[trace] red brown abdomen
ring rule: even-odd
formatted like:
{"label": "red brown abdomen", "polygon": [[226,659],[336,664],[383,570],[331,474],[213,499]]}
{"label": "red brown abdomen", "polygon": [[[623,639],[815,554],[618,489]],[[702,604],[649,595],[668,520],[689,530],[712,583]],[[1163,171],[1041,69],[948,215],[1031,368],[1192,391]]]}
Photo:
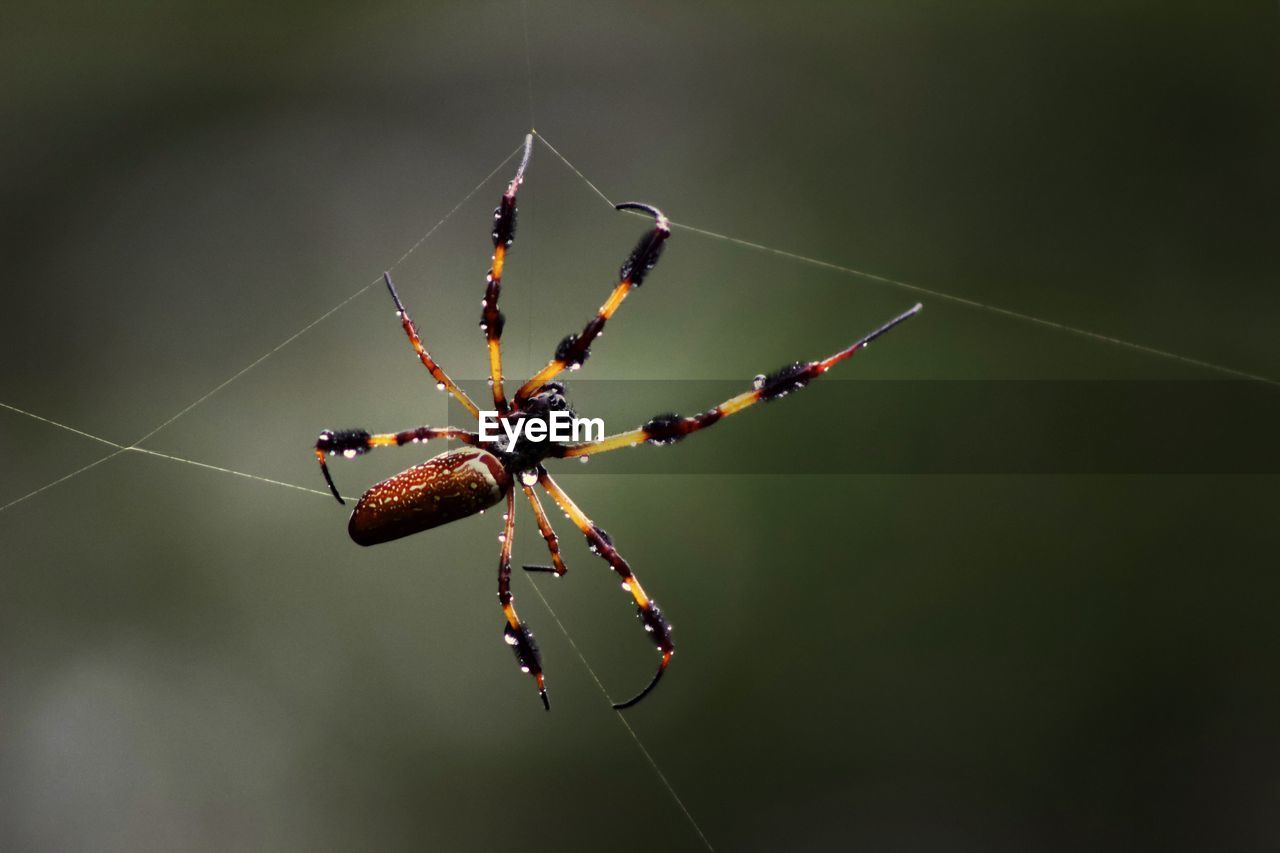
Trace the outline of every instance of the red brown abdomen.
{"label": "red brown abdomen", "polygon": [[470,516],[498,503],[510,488],[510,479],[499,460],[489,452],[474,448],[463,448],[444,453],[398,474],[372,487],[363,494],[351,515],[348,527],[351,538],[358,544],[366,546],[393,540]]}

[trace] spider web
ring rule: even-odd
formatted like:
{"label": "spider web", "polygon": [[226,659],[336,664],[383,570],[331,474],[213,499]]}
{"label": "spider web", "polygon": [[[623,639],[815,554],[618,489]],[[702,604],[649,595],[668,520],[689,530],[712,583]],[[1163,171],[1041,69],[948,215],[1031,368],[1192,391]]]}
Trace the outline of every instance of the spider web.
{"label": "spider web", "polygon": [[[380,285],[380,274],[310,321],[136,439],[125,444],[2,401],[1,409],[108,448],[104,455],[0,505],[0,513],[27,502],[121,456],[148,456],[274,487],[308,493],[330,501],[327,491],[210,463],[195,457],[164,452],[144,446],[149,440],[255,370]],[[1123,348],[1157,358],[1234,377],[1280,387],[1280,380],[1221,364],[1170,351],[1008,307],[854,268],[828,259],[808,256],[781,247],[673,220],[672,225],[679,230],[748,251],[767,253],[785,262],[812,266],[865,282],[892,287],[1055,332]],[[387,268],[393,272],[512,162],[521,147],[517,145],[441,218]],[[706,847],[713,849],[695,818],[625,717],[618,713],[617,718]],[[534,130],[538,143],[611,209],[615,201],[542,134]],[[536,583],[532,582],[533,589],[606,699],[609,693]],[[532,61],[529,50],[527,4],[522,0],[526,74],[531,128],[536,128]]]}

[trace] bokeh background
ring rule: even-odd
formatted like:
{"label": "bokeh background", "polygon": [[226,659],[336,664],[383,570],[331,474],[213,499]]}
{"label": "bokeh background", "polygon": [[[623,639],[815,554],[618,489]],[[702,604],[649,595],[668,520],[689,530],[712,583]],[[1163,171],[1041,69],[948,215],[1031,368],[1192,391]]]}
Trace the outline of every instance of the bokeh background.
{"label": "bokeh background", "polygon": [[[5,261],[0,400],[127,445],[217,387],[391,267],[435,354],[459,377],[484,376],[478,308],[503,169],[401,263],[396,261],[516,147],[532,124],[610,197],[649,200],[687,224],[1275,379],[1280,125],[1276,4],[914,2],[786,3],[140,3],[11,6],[0,14],[0,235]],[[823,468],[832,440],[910,460],[951,436],[958,405],[932,407],[940,384],[1082,380],[1179,383],[1193,412],[1212,371],[678,230],[660,267],[596,346],[578,407],[621,429],[661,410],[711,404],[702,391],[831,351],[922,297],[926,313],[807,393],[745,415],[672,449],[638,448],[660,468],[560,465],[563,485],[607,528],[676,625],[680,652],[660,689],[625,717],[717,850],[1274,850],[1280,841],[1275,467],[1175,475],[1145,466],[1035,471]],[[494,580],[500,512],[369,550],[352,545],[332,499],[128,452],[0,512],[0,848],[7,850],[699,850],[704,846],[529,585],[516,578],[517,602],[542,644],[554,709],[546,715],[501,641]],[[376,285],[147,440],[148,449],[319,489],[310,443],[321,427],[389,429],[443,421],[448,409],[411,356]],[[539,144],[521,199],[521,228],[503,291],[509,375],[525,376],[599,304],[639,230]],[[572,574],[541,589],[609,692],[623,697],[646,681],[654,660],[614,579],[557,516]],[[0,410],[4,504],[107,455],[109,446]],[[424,449],[375,454],[334,472],[350,494],[420,458]],[[1037,427],[1045,445],[1104,436],[1088,408]],[[1247,407],[1221,412],[1226,444],[1251,442]],[[541,544],[522,505],[516,559],[541,562]],[[890,381],[901,406],[862,406],[868,383]],[[998,459],[1001,440],[970,425],[967,442]]]}

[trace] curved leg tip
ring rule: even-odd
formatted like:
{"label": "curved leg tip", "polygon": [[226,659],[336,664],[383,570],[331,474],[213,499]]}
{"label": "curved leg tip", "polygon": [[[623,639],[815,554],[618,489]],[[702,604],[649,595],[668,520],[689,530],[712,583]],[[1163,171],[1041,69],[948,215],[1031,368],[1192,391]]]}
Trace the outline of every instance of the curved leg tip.
{"label": "curved leg tip", "polygon": [[332,478],[325,460],[323,451],[318,448],[316,453],[322,472],[323,476],[330,491],[339,504],[345,505],[345,502],[338,490]]}
{"label": "curved leg tip", "polygon": [[661,663],[651,682],[638,694],[632,698],[622,703],[614,703],[611,707],[615,710],[623,710],[631,707],[637,704],[649,694],[657,685],[665,671],[672,655],[672,651],[664,651]]}
{"label": "curved leg tip", "polygon": [[621,211],[640,211],[648,214],[661,223],[665,223],[666,219],[660,210],[653,206],[646,203],[638,202],[624,202],[615,204],[615,209]]}

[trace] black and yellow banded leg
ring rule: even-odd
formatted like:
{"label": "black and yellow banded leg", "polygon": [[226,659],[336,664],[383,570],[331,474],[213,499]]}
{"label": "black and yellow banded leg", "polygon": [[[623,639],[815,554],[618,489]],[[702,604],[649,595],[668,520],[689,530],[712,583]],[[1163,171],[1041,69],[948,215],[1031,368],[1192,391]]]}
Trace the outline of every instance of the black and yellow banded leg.
{"label": "black and yellow banded leg", "polygon": [[617,210],[639,210],[655,217],[656,225],[641,238],[619,270],[619,280],[610,296],[578,335],[570,334],[561,341],[552,360],[516,392],[515,402],[517,407],[565,369],[577,370],[589,356],[592,343],[631,291],[641,285],[657,263],[666,239],[671,235],[668,219],[657,209],[647,204],[627,202],[616,205]]}
{"label": "black and yellow banded leg", "polygon": [[565,458],[599,454],[646,442],[659,445],[671,444],[693,433],[710,426],[759,402],[778,399],[803,388],[836,364],[850,357],[890,330],[919,312],[923,306],[918,305],[889,321],[847,348],[819,361],[794,363],[771,374],[755,377],[752,389],[731,398],[711,409],[696,415],[684,417],[674,414],[659,415],[636,429],[606,437],[600,441],[566,445],[557,455]]}
{"label": "black and yellow banded leg", "polygon": [[612,705],[616,710],[632,707],[652,691],[665,671],[674,653],[674,646],[671,636],[672,629],[656,602],[646,594],[627,562],[616,549],[607,533],[593,522],[554,481],[541,466],[538,470],[540,484],[586,537],[590,549],[607,562],[622,579],[622,588],[631,594],[638,609],[638,616],[661,656],[659,667],[651,682],[638,694],[629,700]]}
{"label": "black and yellow banded leg", "polygon": [[325,430],[320,433],[315,444],[315,454],[329,488],[339,503],[345,504],[333,481],[327,466],[326,457],[336,455],[351,459],[378,447],[400,446],[437,439],[453,439],[471,445],[478,445],[479,437],[474,433],[454,427],[438,427],[423,426],[393,433],[371,434],[367,431],[358,429],[342,430]]}
{"label": "black and yellow banded leg", "polygon": [[531,486],[523,484],[522,488],[532,507],[540,531],[548,548],[552,562],[552,566],[539,566],[527,565],[522,567],[527,571],[552,572],[557,578],[568,572],[561,555],[557,536],[545,513],[540,500]]}
{"label": "black and yellow banded leg", "polygon": [[511,558],[515,525],[514,491],[508,490],[506,497],[506,513],[501,545],[498,578],[498,596],[506,622],[504,629],[504,639],[512,648],[521,671],[531,675],[535,680],[544,708],[549,709],[549,702],[542,670],[539,650],[533,634],[527,625],[520,620],[514,608],[514,597],[510,590]]}
{"label": "black and yellow banded leg", "polygon": [[505,416],[510,411],[503,387],[501,339],[506,319],[498,307],[506,256],[514,242],[517,220],[516,195],[522,183],[532,150],[533,137],[530,133],[526,138],[523,156],[514,178],[510,182],[495,211],[492,237],[494,248],[491,267],[487,276],[487,285],[482,307],[480,326],[486,337],[490,369],[490,381],[495,409],[501,415]]}
{"label": "black and yellow banded leg", "polygon": [[479,409],[464,391],[453,382],[425,348],[416,327],[400,299],[388,271],[384,272],[384,280],[396,307],[397,314],[401,321],[402,326],[416,354],[435,380],[439,390],[448,390],[473,416],[478,417]]}

